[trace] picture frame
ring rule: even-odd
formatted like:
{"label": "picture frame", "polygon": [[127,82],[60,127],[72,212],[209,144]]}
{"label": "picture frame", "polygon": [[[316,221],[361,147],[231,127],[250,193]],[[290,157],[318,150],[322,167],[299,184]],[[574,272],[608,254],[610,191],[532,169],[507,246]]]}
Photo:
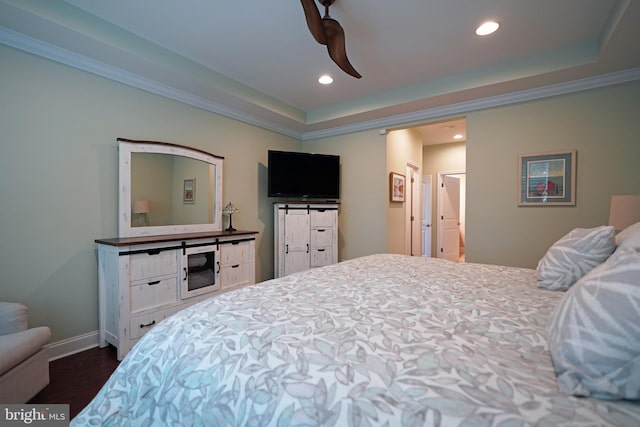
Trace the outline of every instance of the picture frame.
{"label": "picture frame", "polygon": [[575,196],[576,188],[576,150],[565,150],[552,152],[520,155],[518,166],[519,192],[518,206],[575,206],[576,202]]}
{"label": "picture frame", "polygon": [[195,204],[196,180],[194,177],[193,179],[184,179],[183,196],[183,203],[188,204]]}
{"label": "picture frame", "polygon": [[390,176],[390,202],[405,202],[405,194],[406,182],[405,175],[399,174],[391,171]]}

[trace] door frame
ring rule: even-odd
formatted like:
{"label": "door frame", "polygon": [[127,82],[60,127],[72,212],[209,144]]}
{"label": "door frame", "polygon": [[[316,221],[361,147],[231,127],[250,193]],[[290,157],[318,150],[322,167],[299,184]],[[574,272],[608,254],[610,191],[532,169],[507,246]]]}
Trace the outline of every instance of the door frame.
{"label": "door frame", "polygon": [[433,229],[433,217],[432,213],[433,205],[433,174],[423,174],[421,177],[421,188],[422,192],[421,209],[422,209],[421,222],[422,235],[426,235],[430,236],[426,239],[422,236],[422,257],[432,257]]}
{"label": "door frame", "polygon": [[[404,247],[404,253],[413,256],[421,256],[422,252],[421,225],[421,189],[422,177],[420,172],[421,168],[412,162],[408,161],[405,168],[406,177],[405,188],[405,214]],[[411,175],[413,175],[413,182],[411,182]],[[417,225],[420,220],[420,227]],[[413,217],[413,222],[410,218]]]}

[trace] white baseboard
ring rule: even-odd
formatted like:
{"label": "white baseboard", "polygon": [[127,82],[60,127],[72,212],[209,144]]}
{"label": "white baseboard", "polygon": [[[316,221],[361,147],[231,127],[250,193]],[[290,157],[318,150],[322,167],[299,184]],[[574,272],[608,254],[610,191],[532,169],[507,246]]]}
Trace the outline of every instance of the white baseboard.
{"label": "white baseboard", "polygon": [[49,360],[51,361],[65,357],[88,349],[97,347],[99,343],[99,331],[95,331],[91,332],[64,340],[48,344],[49,352]]}

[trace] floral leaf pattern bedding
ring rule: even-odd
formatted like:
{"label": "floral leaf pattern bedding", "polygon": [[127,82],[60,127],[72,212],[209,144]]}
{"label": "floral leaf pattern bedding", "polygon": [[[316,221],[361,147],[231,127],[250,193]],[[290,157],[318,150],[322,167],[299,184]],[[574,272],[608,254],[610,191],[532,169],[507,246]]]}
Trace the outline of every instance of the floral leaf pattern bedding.
{"label": "floral leaf pattern bedding", "polygon": [[515,426],[640,425],[640,404],[577,398],[558,392],[545,334],[547,318],[563,294],[536,288],[535,270],[385,254],[363,257],[265,282],[214,297],[175,314],[150,330],[127,356],[91,403],[72,421],[72,425],[209,426]]}

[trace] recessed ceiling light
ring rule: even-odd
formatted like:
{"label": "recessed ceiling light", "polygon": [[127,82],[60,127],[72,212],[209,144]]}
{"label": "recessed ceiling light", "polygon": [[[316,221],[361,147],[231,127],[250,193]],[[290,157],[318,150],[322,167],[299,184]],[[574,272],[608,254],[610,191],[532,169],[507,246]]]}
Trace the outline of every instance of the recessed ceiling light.
{"label": "recessed ceiling light", "polygon": [[457,140],[458,139],[462,139],[463,137],[463,135],[461,134],[457,134],[452,137]]}
{"label": "recessed ceiling light", "polygon": [[493,21],[487,21],[479,26],[476,30],[476,34],[482,36],[488,35],[491,34],[496,31],[499,27],[500,26],[497,22]]}
{"label": "recessed ceiling light", "polygon": [[327,75],[323,75],[318,79],[319,83],[320,83],[324,85],[330,84],[333,82],[333,78],[331,76]]}

